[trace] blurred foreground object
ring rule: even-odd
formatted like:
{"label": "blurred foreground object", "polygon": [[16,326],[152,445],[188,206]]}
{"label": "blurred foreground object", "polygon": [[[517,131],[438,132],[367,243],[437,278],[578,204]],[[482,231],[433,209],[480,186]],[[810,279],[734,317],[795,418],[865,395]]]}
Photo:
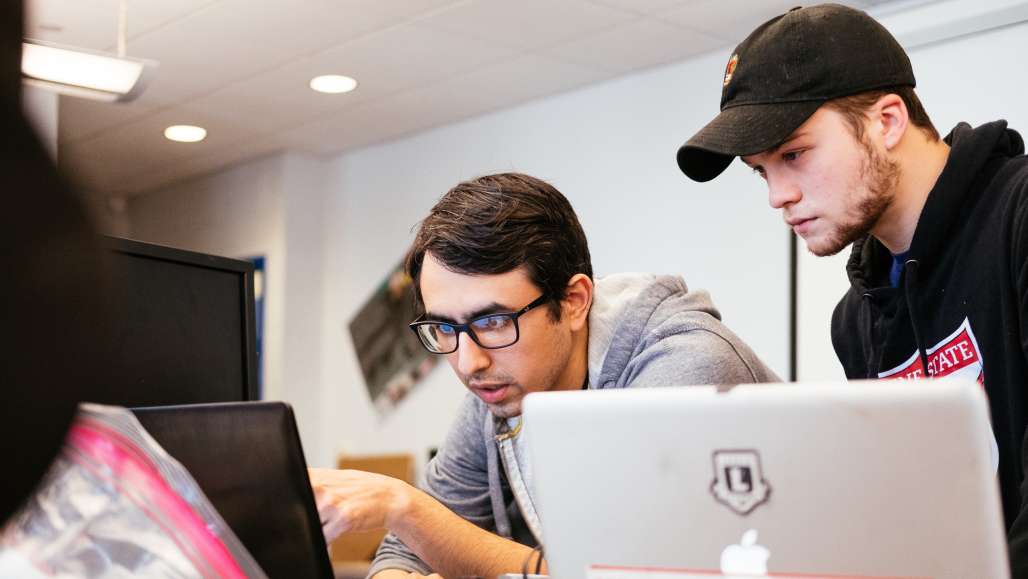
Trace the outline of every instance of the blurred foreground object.
{"label": "blurred foreground object", "polygon": [[97,369],[102,368],[104,353],[98,350],[94,337],[103,320],[106,277],[103,251],[82,207],[58,173],[47,152],[23,116],[21,105],[21,53],[23,10],[21,2],[0,2],[0,132],[0,189],[8,204],[0,215],[0,271],[4,272],[0,292],[0,345],[5,361],[0,366],[0,455],[6,459],[0,499],[0,524],[8,518],[33,490],[61,446],[79,401],[104,393]]}
{"label": "blurred foreground object", "polygon": [[148,435],[130,411],[121,408],[84,404],[69,431],[67,442],[37,492],[0,535],[0,577],[45,577],[70,576],[88,578],[139,576],[235,578],[266,576],[184,468]]}

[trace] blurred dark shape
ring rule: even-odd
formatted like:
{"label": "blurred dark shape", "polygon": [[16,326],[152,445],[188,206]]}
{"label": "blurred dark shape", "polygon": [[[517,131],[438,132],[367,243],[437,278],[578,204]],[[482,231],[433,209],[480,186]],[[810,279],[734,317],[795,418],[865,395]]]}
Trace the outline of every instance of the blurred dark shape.
{"label": "blurred dark shape", "polygon": [[3,360],[0,366],[0,460],[4,464],[0,485],[0,525],[16,511],[44,475],[61,446],[78,401],[104,393],[99,378],[104,353],[96,351],[94,335],[104,320],[105,268],[99,237],[95,234],[78,199],[58,173],[51,158],[22,113],[20,61],[24,10],[21,1],[0,1],[0,192],[4,197],[4,211],[0,212],[0,344]]}

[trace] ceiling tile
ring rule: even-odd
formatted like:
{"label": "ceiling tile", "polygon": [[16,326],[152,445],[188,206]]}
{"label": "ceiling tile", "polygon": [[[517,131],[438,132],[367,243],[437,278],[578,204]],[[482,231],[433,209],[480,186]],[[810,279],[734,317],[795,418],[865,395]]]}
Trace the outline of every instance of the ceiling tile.
{"label": "ceiling tile", "polygon": [[290,145],[312,152],[327,154],[379,142],[520,103],[539,97],[584,85],[609,76],[605,71],[575,65],[540,56],[525,55],[425,88],[406,92],[341,113],[318,122],[286,132],[283,136]]}
{"label": "ceiling tile", "polygon": [[632,12],[639,14],[651,14],[660,11],[667,11],[673,8],[689,4],[694,4],[698,0],[588,0],[591,2],[601,5],[620,9],[625,11]]}
{"label": "ceiling tile", "polygon": [[137,194],[158,189],[182,180],[186,176],[192,178],[224,169],[244,161],[276,152],[282,148],[278,141],[270,138],[245,139],[229,147],[222,147],[215,153],[197,154],[164,163],[150,170],[138,173],[125,179],[120,185],[124,190],[124,195]]}
{"label": "ceiling tile", "polygon": [[637,15],[616,9],[591,3],[585,0],[521,0],[514,2],[507,0],[473,0],[436,13],[420,22],[429,27],[454,33],[475,36],[497,43],[521,49],[532,50],[567,41],[634,19]]}
{"label": "ceiling tile", "polygon": [[[455,0],[306,0],[307,15],[300,19],[303,34],[311,48],[320,49],[337,45],[373,31],[383,30],[393,26],[397,26],[430,13],[443,7],[454,4]],[[251,0],[238,0],[248,5]],[[274,21],[273,26],[281,27],[280,23]],[[291,1],[289,5],[295,9]]]}
{"label": "ceiling tile", "polygon": [[[60,165],[71,174],[72,178],[92,190],[113,193],[126,193],[125,180],[143,172],[158,170],[167,164],[196,155],[212,154],[250,139],[255,139],[264,136],[248,127],[233,125],[219,121],[211,116],[178,108],[173,108],[104,132],[97,137],[61,145],[58,156]],[[198,143],[178,143],[163,138],[163,129],[172,124],[192,124],[205,127],[208,131],[207,139]]]}
{"label": "ceiling tile", "polygon": [[[232,30],[224,28],[226,18],[222,15],[212,15],[209,9],[174,22],[154,32],[144,35],[135,42],[133,51],[136,56],[158,60],[160,64],[154,84],[161,83],[163,93],[172,99],[179,100],[208,92],[227,83],[244,78],[276,66],[296,56],[272,41],[262,40],[260,36],[267,36],[267,32]],[[220,9],[220,3],[213,8]]]}
{"label": "ceiling tile", "polygon": [[775,16],[783,13],[796,5],[796,0],[767,0],[757,3],[747,0],[704,0],[693,4],[658,13],[657,16],[667,21],[722,38],[734,45],[739,43],[758,25]]}
{"label": "ceiling tile", "polygon": [[68,96],[61,96],[58,108],[59,118],[58,129],[60,142],[65,144],[92,137],[103,131],[138,120],[160,109],[170,106],[169,102],[162,102],[157,98],[147,98],[160,93],[145,91],[140,97],[133,101],[122,103],[112,103]]}
{"label": "ceiling tile", "polygon": [[326,155],[372,143],[386,140],[445,122],[437,120],[444,117],[437,111],[431,111],[431,103],[420,101],[412,104],[405,98],[397,96],[365,103],[337,114],[324,117],[315,123],[309,123],[286,131],[279,135],[287,147],[305,152]]}
{"label": "ceiling tile", "polygon": [[380,2],[376,0],[305,0],[301,3],[270,0],[223,0],[206,9],[198,11],[136,39],[131,46],[133,55],[158,60],[161,65],[157,75],[166,82],[166,92],[172,99],[185,99],[203,95],[230,84],[276,68],[285,63],[368,33],[376,28],[393,26],[397,21],[418,15],[435,7],[446,4],[448,0],[406,0],[399,2]]}
{"label": "ceiling tile", "polygon": [[[132,193],[285,147],[327,154],[392,139],[622,74],[684,58],[736,42],[760,22],[793,6],[793,0],[356,0],[130,0],[128,54],[161,62],[156,74],[142,96],[132,103],[112,104],[63,98],[59,108],[60,162],[100,191]],[[29,0],[29,23],[43,39],[107,51],[113,50],[119,0]],[[308,89],[309,78],[326,72],[354,75],[360,84],[355,93],[325,96]],[[163,127],[178,122],[201,124],[211,131],[206,142],[182,146],[162,139]],[[866,5],[881,0],[845,0],[847,4]],[[60,31],[39,27],[54,24]]]}
{"label": "ceiling tile", "polygon": [[621,74],[678,60],[724,46],[724,40],[653,19],[644,18],[628,24],[585,38],[549,48],[544,53],[563,59],[602,68],[612,73]]}
{"label": "ceiling tile", "polygon": [[568,90],[610,77],[609,73],[600,69],[567,63],[539,55],[525,55],[506,62],[458,77],[432,91],[425,91],[426,95],[433,95],[455,110],[474,110],[478,112],[506,107],[535,98]]}
{"label": "ceiling tile", "polygon": [[149,32],[173,21],[187,16],[221,2],[223,0],[176,0],[172,2],[151,0],[147,1],[129,0],[127,12],[128,34],[130,39],[135,36]]}
{"label": "ceiling tile", "polygon": [[[749,0],[700,0],[670,10],[657,12],[656,16],[664,20],[723,39],[733,46],[738,44],[759,25],[774,17],[784,13],[800,4],[797,0],[763,0],[756,2]],[[861,7],[866,3],[859,0],[834,0],[841,4]]]}
{"label": "ceiling tile", "polygon": [[[119,0],[27,0],[26,5],[26,36],[57,43],[96,50],[112,52],[116,50],[119,13]],[[177,0],[171,1],[128,2],[126,15],[127,25],[128,54],[132,55],[132,41],[134,37],[220,1],[216,0]]]}
{"label": "ceiling tile", "polygon": [[366,99],[361,89],[345,94],[323,94],[312,91],[307,85],[311,77],[294,70],[276,70],[226,87],[202,97],[188,101],[182,106],[189,110],[206,111],[224,121],[234,124],[244,124],[262,132],[275,132],[291,126],[314,120],[328,113],[352,107]]}
{"label": "ceiling tile", "polygon": [[[228,86],[214,93],[187,103],[190,109],[219,111],[221,118],[237,124],[249,124],[261,130],[272,131],[314,120],[321,115],[349,108],[361,102],[442,80],[455,74],[468,71],[510,55],[514,50],[473,39],[411,25],[404,25],[366,36],[341,46],[288,63],[276,69]],[[317,93],[308,87],[309,80],[319,74],[344,74],[358,79],[359,87],[351,93],[334,95]]]}
{"label": "ceiling tile", "polygon": [[98,50],[104,50],[116,41],[118,18],[117,14],[118,0],[34,0],[26,3],[25,36],[31,38],[62,44]]}

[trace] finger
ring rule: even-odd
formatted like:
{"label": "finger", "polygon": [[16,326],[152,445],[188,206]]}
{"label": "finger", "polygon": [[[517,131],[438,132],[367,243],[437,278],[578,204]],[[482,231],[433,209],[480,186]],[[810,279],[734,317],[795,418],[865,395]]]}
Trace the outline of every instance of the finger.
{"label": "finger", "polygon": [[334,520],[330,520],[323,524],[322,528],[326,543],[330,543],[346,531],[346,521],[341,519],[336,519]]}
{"label": "finger", "polygon": [[336,524],[343,519],[341,511],[334,505],[329,504],[319,508],[318,513],[320,521],[323,527],[330,524]]}
{"label": "finger", "polygon": [[333,506],[334,502],[331,495],[329,493],[321,491],[315,491],[315,500],[316,506],[320,514],[324,510]]}

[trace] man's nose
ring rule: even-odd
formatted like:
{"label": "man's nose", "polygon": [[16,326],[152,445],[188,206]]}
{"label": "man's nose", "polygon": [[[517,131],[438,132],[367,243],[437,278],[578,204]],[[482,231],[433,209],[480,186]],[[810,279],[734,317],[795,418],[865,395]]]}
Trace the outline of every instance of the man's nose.
{"label": "man's nose", "polygon": [[770,206],[775,209],[781,209],[787,206],[798,202],[802,196],[798,187],[790,181],[777,176],[773,176],[769,174],[767,178],[769,201]]}
{"label": "man's nose", "polygon": [[487,368],[491,364],[491,360],[487,350],[479,346],[471,337],[467,332],[462,332],[458,339],[458,348],[455,354],[458,356],[457,365],[458,370],[462,375],[469,376]]}

